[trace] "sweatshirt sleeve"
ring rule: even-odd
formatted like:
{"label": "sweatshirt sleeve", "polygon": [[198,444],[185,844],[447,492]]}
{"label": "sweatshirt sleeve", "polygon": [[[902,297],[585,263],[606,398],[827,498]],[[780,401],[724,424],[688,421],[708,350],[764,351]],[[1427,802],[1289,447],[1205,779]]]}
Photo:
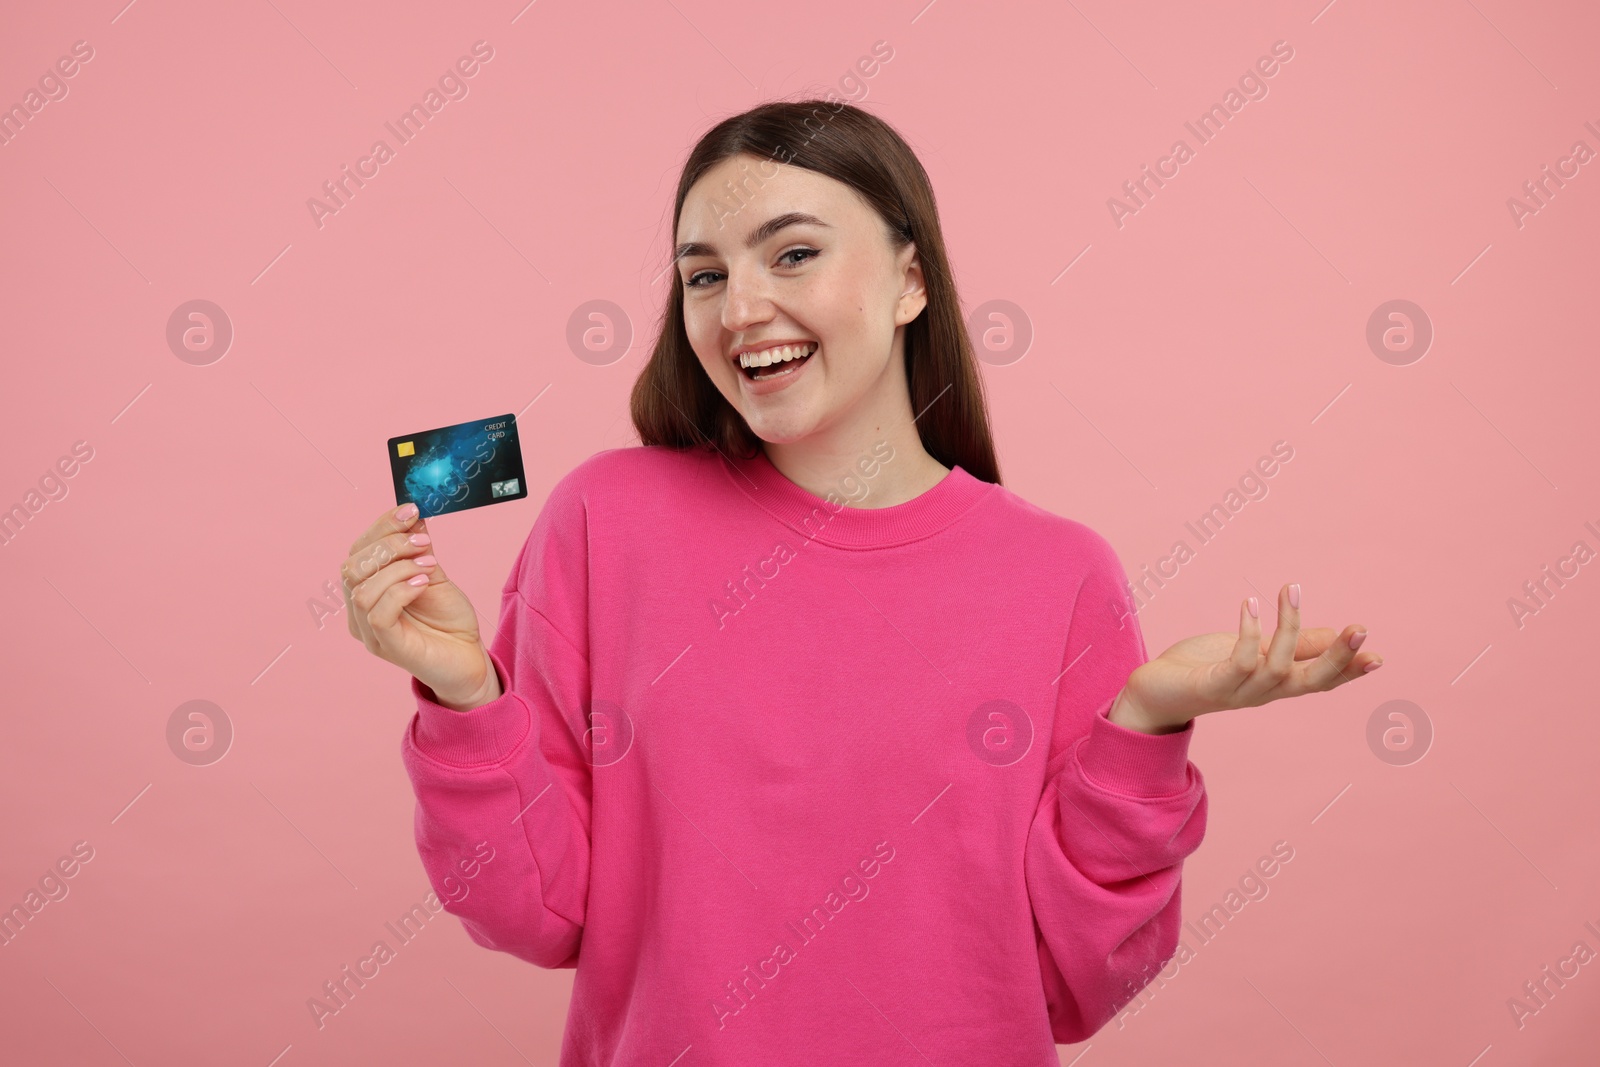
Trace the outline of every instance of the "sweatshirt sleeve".
{"label": "sweatshirt sleeve", "polygon": [[1075,600],[1062,667],[1045,786],[1027,841],[1024,874],[1036,922],[1041,972],[1053,1036],[1058,1043],[1077,1043],[1095,1034],[1150,981],[1178,949],[1182,863],[1203,841],[1207,806],[1202,774],[1187,758],[1194,722],[1174,734],[1149,735],[1111,722],[1107,714],[1130,674],[1149,657],[1127,592],[1124,570],[1107,542],[1090,532],[1086,573]]}
{"label": "sweatshirt sleeve", "polygon": [[488,651],[503,690],[499,699],[461,713],[438,704],[432,691],[413,676],[410,684],[417,708],[403,738],[402,758],[416,797],[414,835],[423,866],[445,910],[457,916],[474,942],[547,968],[575,968],[585,915],[590,869],[591,766],[582,744],[589,700],[586,533],[582,499],[569,476],[553,489],[503,588],[498,629]]}

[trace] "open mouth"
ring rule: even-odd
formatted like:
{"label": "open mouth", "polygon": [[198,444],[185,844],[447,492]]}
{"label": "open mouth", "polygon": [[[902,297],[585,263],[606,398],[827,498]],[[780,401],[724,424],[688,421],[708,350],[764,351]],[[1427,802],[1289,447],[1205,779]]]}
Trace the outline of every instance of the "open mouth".
{"label": "open mouth", "polygon": [[753,358],[771,361],[755,365],[746,365],[742,358],[740,369],[748,380],[758,381],[793,373],[799,366],[813,355],[818,347],[816,343],[809,343],[805,345],[785,346],[760,352]]}

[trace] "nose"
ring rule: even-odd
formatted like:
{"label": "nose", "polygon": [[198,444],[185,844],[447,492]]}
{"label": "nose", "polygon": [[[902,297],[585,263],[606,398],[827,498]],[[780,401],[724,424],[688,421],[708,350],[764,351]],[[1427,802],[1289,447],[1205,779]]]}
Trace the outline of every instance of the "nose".
{"label": "nose", "polygon": [[724,302],[721,315],[724,329],[734,333],[743,332],[772,318],[772,302],[762,272],[729,268],[724,288]]}

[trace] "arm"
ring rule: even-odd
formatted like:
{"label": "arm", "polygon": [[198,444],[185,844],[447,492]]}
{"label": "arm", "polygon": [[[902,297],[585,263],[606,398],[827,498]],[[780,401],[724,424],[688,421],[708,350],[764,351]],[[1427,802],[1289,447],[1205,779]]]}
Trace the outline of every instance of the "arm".
{"label": "arm", "polygon": [[[555,615],[583,639],[586,564],[581,517],[575,535],[555,513],[557,486],[503,590],[499,629],[488,652],[502,692],[488,702],[461,712],[439,704],[434,693],[413,676],[411,686],[418,708],[403,738],[402,757],[416,796],[414,832],[423,866],[446,911],[458,916],[472,941],[548,968],[575,968],[585,915],[590,867],[590,764],[581,741],[590,694],[588,657],[551,620]],[[535,588],[542,611],[527,600],[519,582]]]}
{"label": "arm", "polygon": [[1108,544],[1095,537],[1087,572],[1075,604],[1062,666],[1071,665],[1059,681],[1056,724],[1044,789],[1027,841],[1024,869],[1039,935],[1040,964],[1053,1035],[1060,1044],[1081,1041],[1098,1031],[1144,986],[1177,950],[1182,861],[1200,845],[1206,824],[1206,797],[1201,773],[1186,759],[1193,726],[1166,733],[1144,732],[1108,717],[1130,673],[1147,659],[1143,638],[1125,591],[1123,569]]}

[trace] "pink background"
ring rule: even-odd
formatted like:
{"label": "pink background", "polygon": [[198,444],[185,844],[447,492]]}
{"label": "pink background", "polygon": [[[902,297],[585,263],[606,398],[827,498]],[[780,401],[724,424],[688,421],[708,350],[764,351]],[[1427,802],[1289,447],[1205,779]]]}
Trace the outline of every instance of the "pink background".
{"label": "pink background", "polygon": [[[1597,162],[1518,227],[1506,202],[1600,125],[1596,11],[1584,3],[1252,4],[859,3],[408,4],[109,2],[15,5],[0,43],[0,105],[18,101],[78,39],[95,55],[0,153],[6,387],[0,399],[0,508],[20,504],[77,440],[94,455],[3,549],[7,742],[0,748],[0,904],[9,909],[79,840],[95,854],[0,955],[6,1060],[66,1064],[555,1063],[572,977],[481,949],[443,912],[320,1031],[306,1003],[429,890],[411,839],[413,800],[398,754],[411,706],[405,676],[312,612],[352,541],[393,498],[383,443],[393,434],[518,411],[530,498],[434,520],[440,558],[492,622],[499,588],[551,484],[593,452],[636,442],[624,407],[665,295],[672,190],[683,155],[712,122],[766,99],[825,93],[881,40],[894,57],[847,91],[903,132],[933,177],[966,308],[1010,300],[1033,325],[1028,353],[988,352],[984,372],[1007,486],[1106,535],[1135,578],[1184,538],[1196,552],[1141,612],[1152,655],[1191,633],[1233,628],[1238,599],[1301,582],[1308,625],[1366,624],[1386,667],[1336,692],[1202,719],[1191,751],[1211,790],[1209,835],[1185,869],[1184,916],[1196,922],[1281,840],[1295,857],[1136,1013],[1060,1056],[1091,1063],[1539,1064],[1592,1058],[1600,1028],[1600,964],[1589,963],[1519,1029],[1506,1002],[1600,927],[1593,657],[1600,569],[1587,565],[1519,628],[1507,603],[1600,525],[1594,453]],[[479,39],[495,54],[429,125],[319,229],[305,205]],[[164,336],[173,310],[195,298],[220,304],[236,331],[226,355],[205,366],[178,359]],[[235,731],[225,759],[194,767],[168,748],[168,719],[195,698],[220,705]],[[632,321],[633,346],[608,365],[579,358],[567,342],[568,318],[589,300],[613,300]],[[1382,361],[1365,341],[1368,317],[1393,298],[1420,304],[1436,334],[1422,359]],[[1281,39],[1295,53],[1209,145],[1183,129]],[[1187,528],[1281,439],[1295,454],[1213,542],[1200,546]],[[1368,722],[1390,700],[1412,701],[1434,730],[1425,758],[1395,766],[1368,747]],[[1181,136],[1196,156],[1120,229],[1106,203]]]}

